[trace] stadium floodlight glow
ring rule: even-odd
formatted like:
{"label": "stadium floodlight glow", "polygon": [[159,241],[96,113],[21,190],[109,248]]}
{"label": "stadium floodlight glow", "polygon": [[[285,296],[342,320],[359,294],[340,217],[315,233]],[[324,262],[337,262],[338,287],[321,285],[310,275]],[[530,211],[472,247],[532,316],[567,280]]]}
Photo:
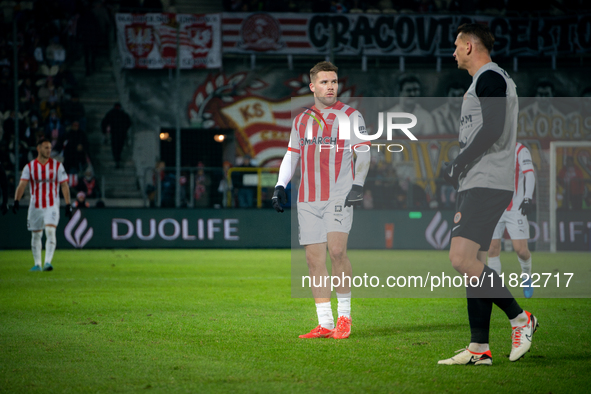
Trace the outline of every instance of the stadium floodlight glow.
{"label": "stadium floodlight glow", "polygon": [[216,134],[214,137],[214,139],[215,141],[220,143],[224,141],[225,139],[225,135],[221,134]]}
{"label": "stadium floodlight glow", "polygon": [[170,136],[168,132],[161,132],[159,136],[160,140],[168,140]]}

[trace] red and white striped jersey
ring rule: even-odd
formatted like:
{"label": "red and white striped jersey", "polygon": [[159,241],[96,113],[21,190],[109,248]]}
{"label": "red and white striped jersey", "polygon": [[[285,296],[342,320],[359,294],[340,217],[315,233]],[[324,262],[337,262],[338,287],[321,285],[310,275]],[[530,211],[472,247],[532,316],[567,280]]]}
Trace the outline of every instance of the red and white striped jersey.
{"label": "red and white striped jersey", "polygon": [[525,173],[530,172],[534,173],[534,169],[530,151],[522,143],[516,142],[515,159],[516,163],[515,168],[515,189],[513,198],[506,211],[517,211],[523,200],[526,195],[531,199],[533,195],[533,190],[525,190]]}
{"label": "red and white striped jersey", "polygon": [[55,204],[59,205],[59,184],[68,181],[68,177],[65,171],[63,164],[53,158],[49,158],[49,160],[43,165],[36,159],[28,163],[22,171],[21,180],[25,180],[29,181],[31,198],[30,205],[36,208],[48,208]]}
{"label": "red and white striped jersey", "polygon": [[[361,140],[351,129],[349,140],[340,139],[338,134],[339,124],[337,116],[319,110],[314,106],[300,114],[293,120],[288,150],[295,153],[300,154],[301,161],[300,165],[301,177],[298,193],[298,202],[305,202],[326,201],[336,198],[345,198],[351,189],[354,178],[354,148],[361,145],[371,145],[370,141]],[[365,123],[362,115],[353,108],[338,101],[334,105],[325,109],[343,111],[349,118],[351,125],[358,124],[359,130],[362,134],[366,134]],[[360,149],[367,150],[371,148],[369,147]]]}

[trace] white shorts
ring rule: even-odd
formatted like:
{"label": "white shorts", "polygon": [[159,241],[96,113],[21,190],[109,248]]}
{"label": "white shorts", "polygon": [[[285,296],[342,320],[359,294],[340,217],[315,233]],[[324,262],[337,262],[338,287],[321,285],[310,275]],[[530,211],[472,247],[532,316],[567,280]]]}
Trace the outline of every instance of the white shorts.
{"label": "white shorts", "polygon": [[46,208],[35,208],[31,205],[29,206],[27,222],[27,227],[29,231],[35,231],[42,230],[48,225],[58,226],[60,214],[59,209],[59,205],[55,204],[54,206]]}
{"label": "white shorts", "polygon": [[307,245],[327,242],[327,233],[332,232],[338,232],[349,233],[352,225],[353,215],[353,207],[344,207],[345,198],[328,201],[297,203],[298,216],[299,240],[300,245]]}
{"label": "white shorts", "polygon": [[515,211],[505,211],[501,217],[495,228],[492,239],[501,239],[503,235],[506,227],[510,237],[513,240],[530,239],[529,228],[529,223],[527,217],[521,214],[519,210]]}

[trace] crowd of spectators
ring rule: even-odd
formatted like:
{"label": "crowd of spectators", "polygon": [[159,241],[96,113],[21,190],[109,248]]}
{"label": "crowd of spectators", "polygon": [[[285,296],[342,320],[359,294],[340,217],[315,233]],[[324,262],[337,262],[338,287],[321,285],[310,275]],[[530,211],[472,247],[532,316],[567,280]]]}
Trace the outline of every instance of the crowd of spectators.
{"label": "crowd of spectators", "polygon": [[151,12],[162,12],[164,7],[161,0],[119,0],[119,10],[122,12],[132,12],[136,13]]}
{"label": "crowd of spectators", "polygon": [[224,0],[224,11],[231,12],[256,12],[260,11],[273,12],[300,12],[323,13],[445,13],[507,15],[548,15],[575,14],[582,10],[591,11],[591,4],[584,0],[543,0],[532,3],[519,0],[506,0],[502,1],[484,0],[350,0],[294,0],[284,1],[262,0]]}
{"label": "crowd of spectators", "polygon": [[[94,59],[99,51],[107,49],[109,32],[112,17],[104,2],[98,1],[16,1],[9,7],[1,8],[0,23],[0,161],[9,174],[11,194],[14,190],[14,172],[16,167],[20,171],[26,164],[37,157],[36,144],[43,137],[52,142],[52,157],[62,162],[69,175],[70,187],[77,189],[80,184],[87,194],[86,184],[91,183],[94,176],[86,131],[87,123],[86,112],[79,95],[79,82],[71,70],[72,63],[84,55],[86,61],[86,75],[94,73]],[[15,72],[13,22],[17,25],[17,61]],[[87,22],[98,28],[89,39]],[[16,155],[15,144],[17,134],[19,147],[18,159]],[[17,87],[18,113],[15,101],[15,83]],[[96,195],[99,188],[93,186],[91,194]],[[79,180],[86,179],[86,183]]]}

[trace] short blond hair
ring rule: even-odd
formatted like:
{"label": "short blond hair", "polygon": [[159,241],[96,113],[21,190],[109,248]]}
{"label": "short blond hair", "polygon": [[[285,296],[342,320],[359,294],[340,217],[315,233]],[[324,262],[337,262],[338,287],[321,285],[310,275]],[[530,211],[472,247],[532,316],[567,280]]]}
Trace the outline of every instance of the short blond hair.
{"label": "short blond hair", "polygon": [[313,82],[319,72],[333,72],[338,73],[338,67],[337,67],[330,62],[328,61],[324,61],[317,63],[310,71],[310,81]]}

